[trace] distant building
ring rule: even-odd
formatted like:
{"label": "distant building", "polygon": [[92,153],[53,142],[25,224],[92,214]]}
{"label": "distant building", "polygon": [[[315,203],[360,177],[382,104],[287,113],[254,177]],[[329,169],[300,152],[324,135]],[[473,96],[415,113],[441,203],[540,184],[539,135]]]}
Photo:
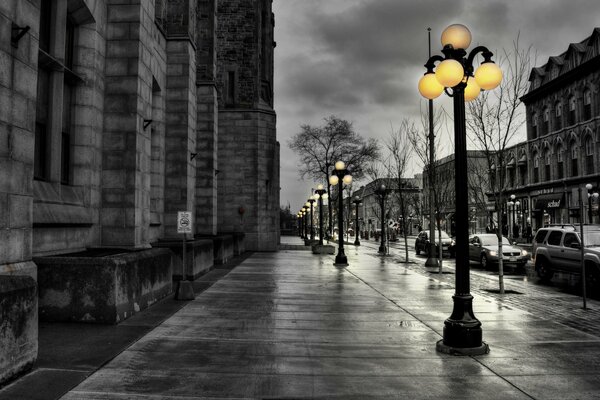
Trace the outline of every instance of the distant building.
{"label": "distant building", "polygon": [[[359,207],[359,218],[361,222],[360,232],[368,232],[369,236],[380,230],[382,217],[381,212],[380,198],[375,191],[379,188],[382,184],[386,186],[387,194],[385,200],[385,211],[384,220],[387,225],[393,227],[399,234],[401,229],[402,221],[405,217],[408,229],[408,234],[416,234],[422,223],[421,206],[422,181],[420,173],[413,178],[403,178],[399,189],[398,180],[393,178],[379,178],[374,180],[357,190],[353,192],[352,197],[361,199],[362,203]],[[400,192],[404,196],[406,215],[402,214],[400,205],[399,196]],[[352,214],[351,225],[354,225],[354,214]],[[355,208],[353,204],[352,211]]]}

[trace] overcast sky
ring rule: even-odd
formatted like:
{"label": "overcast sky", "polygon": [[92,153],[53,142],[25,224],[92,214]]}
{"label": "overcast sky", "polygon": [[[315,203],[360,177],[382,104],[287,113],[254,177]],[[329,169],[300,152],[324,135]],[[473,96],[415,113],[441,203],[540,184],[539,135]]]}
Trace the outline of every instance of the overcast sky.
{"label": "overcast sky", "polygon": [[579,42],[592,33],[593,28],[600,26],[600,0],[320,0],[274,0],[275,26],[275,109],[277,113],[277,133],[281,148],[281,205],[290,204],[294,214],[306,200],[316,182],[300,180],[297,170],[299,160],[289,148],[289,139],[300,130],[300,124],[322,125],[324,117],[334,114],[352,122],[357,132],[363,136],[384,139],[389,135],[391,125],[398,127],[403,117],[412,117],[418,122],[421,98],[416,86],[424,71],[423,65],[427,60],[427,26],[432,28],[432,54],[438,54],[441,48],[440,35],[443,29],[453,23],[462,23],[471,29],[474,44],[483,44],[496,54],[504,48],[510,49],[519,31],[521,46],[532,46],[537,55],[536,66],[544,65],[549,57],[563,53],[571,42]]}

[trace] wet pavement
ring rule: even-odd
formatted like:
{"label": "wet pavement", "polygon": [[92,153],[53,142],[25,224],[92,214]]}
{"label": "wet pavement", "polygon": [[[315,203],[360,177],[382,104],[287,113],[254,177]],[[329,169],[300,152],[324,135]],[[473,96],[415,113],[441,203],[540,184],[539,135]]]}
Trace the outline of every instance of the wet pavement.
{"label": "wet pavement", "polygon": [[[600,399],[600,334],[597,313],[600,303],[593,300],[588,301],[589,310],[581,310],[580,297],[537,286],[527,279],[507,280],[507,288],[524,293],[500,295],[487,292],[485,287],[494,288],[494,277],[473,271],[472,280],[475,314],[482,323],[484,341],[490,346],[490,353],[482,356],[452,356],[436,352],[435,344],[441,338],[444,320],[451,314],[454,274],[433,274],[421,265],[425,258],[409,259],[410,263],[403,263],[403,253],[392,250],[392,256],[380,257],[368,242],[359,247],[346,246],[349,267],[335,267],[333,255],[314,255],[309,251],[285,250],[275,253],[255,253],[231,270],[199,295],[96,371],[65,395],[63,399],[180,399],[229,398],[288,398],[507,399]],[[569,314],[583,321],[572,327],[564,321]],[[299,239],[283,238],[289,244],[301,244]]]}

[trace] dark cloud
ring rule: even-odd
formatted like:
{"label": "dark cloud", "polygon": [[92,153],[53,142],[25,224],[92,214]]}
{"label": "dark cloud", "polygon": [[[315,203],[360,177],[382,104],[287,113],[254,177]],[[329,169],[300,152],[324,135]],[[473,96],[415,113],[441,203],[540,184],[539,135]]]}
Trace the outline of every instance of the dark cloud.
{"label": "dark cloud", "polygon": [[519,32],[521,47],[531,46],[538,56],[536,65],[544,64],[550,56],[559,54],[567,49],[569,43],[583,40],[600,22],[600,8],[597,0],[390,0],[275,0],[276,32],[275,99],[282,156],[282,204],[286,204],[288,199],[305,198],[314,183],[299,181],[297,174],[297,159],[287,146],[288,139],[305,123],[320,125],[325,115],[336,114],[353,122],[363,136],[384,138],[392,125],[398,126],[402,117],[411,117],[419,121],[421,99],[416,89],[417,82],[424,71],[423,65],[427,59],[427,26],[432,28],[432,51],[439,54],[441,45],[439,40],[442,29],[453,23],[463,23],[472,30],[474,44],[484,44],[497,54],[511,47]]}

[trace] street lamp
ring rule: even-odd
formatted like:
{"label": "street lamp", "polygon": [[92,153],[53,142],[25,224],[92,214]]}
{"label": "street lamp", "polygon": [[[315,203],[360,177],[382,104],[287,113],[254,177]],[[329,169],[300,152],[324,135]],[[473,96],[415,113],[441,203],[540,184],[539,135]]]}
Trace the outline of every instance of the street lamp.
{"label": "street lamp", "polygon": [[310,238],[311,242],[314,241],[314,231],[313,220],[314,222],[313,213],[313,207],[315,200],[312,196],[308,199],[307,205],[308,204],[310,204]]}
{"label": "street lamp", "polygon": [[599,195],[599,193],[598,192],[590,193],[592,191],[593,185],[588,183],[586,185],[588,200],[588,223],[591,224],[593,223],[592,204],[592,198],[594,199],[598,199]]}
{"label": "street lamp", "polygon": [[362,202],[362,201],[357,195],[353,201],[352,201],[355,205],[355,213],[356,211],[355,220],[355,238],[354,245],[356,246],[360,245],[359,234],[360,229],[359,222],[359,206]]}
{"label": "street lamp", "polygon": [[303,214],[304,232],[304,236],[305,243],[308,239],[308,224],[307,217],[308,209],[305,204],[302,209],[303,210]]}
{"label": "street lamp", "polygon": [[[453,98],[454,110],[455,150],[455,174],[456,234],[456,270],[455,279],[456,283],[452,315],[444,322],[443,339],[438,342],[436,347],[438,351],[453,354],[477,355],[489,352],[489,347],[482,340],[481,322],[475,317],[472,307],[473,298],[470,292],[468,241],[468,224],[463,223],[468,219],[468,198],[465,102],[475,99],[481,89],[490,90],[498,86],[502,79],[502,73],[499,67],[492,62],[493,53],[483,46],[477,46],[467,55],[466,50],[471,42],[471,33],[465,25],[455,24],[445,29],[442,35],[443,57],[437,55],[430,57],[425,65],[427,71],[419,82],[419,91],[425,98],[432,99],[438,97],[444,91]],[[473,61],[479,52],[484,57],[483,63],[474,72]],[[436,69],[435,62],[440,62]]]}
{"label": "street lamp", "polygon": [[386,186],[382,184],[374,191],[379,197],[380,201],[381,213],[381,240],[379,248],[378,253],[382,254],[386,254],[386,248],[384,240],[385,234],[385,213],[384,209],[385,203],[385,198],[387,193]]}
{"label": "street lamp", "polygon": [[323,247],[323,199],[325,198],[326,194],[326,190],[322,184],[318,184],[316,189],[315,192],[315,196],[318,196],[318,201],[319,201],[318,205],[319,209],[319,245]]}
{"label": "street lamp", "polygon": [[[522,237],[522,230],[519,222],[520,202],[521,201],[517,200],[514,207],[516,211],[516,216],[517,217],[513,216],[514,223],[513,228],[513,236],[514,238],[518,238],[520,232]],[[515,228],[519,228],[517,229],[515,231]],[[513,213],[514,215],[514,210]]]}
{"label": "street lamp", "polygon": [[347,258],[344,252],[343,241],[343,184],[349,185],[352,181],[352,177],[346,167],[345,163],[342,161],[337,161],[330,177],[329,178],[329,184],[333,186],[338,185],[338,253],[336,256],[334,265],[343,266],[348,266]]}
{"label": "street lamp", "polygon": [[510,196],[511,200],[507,202],[508,210],[508,214],[507,216],[509,228],[508,231],[509,235],[509,239],[513,237],[514,217],[514,200],[515,196],[514,194]]}

